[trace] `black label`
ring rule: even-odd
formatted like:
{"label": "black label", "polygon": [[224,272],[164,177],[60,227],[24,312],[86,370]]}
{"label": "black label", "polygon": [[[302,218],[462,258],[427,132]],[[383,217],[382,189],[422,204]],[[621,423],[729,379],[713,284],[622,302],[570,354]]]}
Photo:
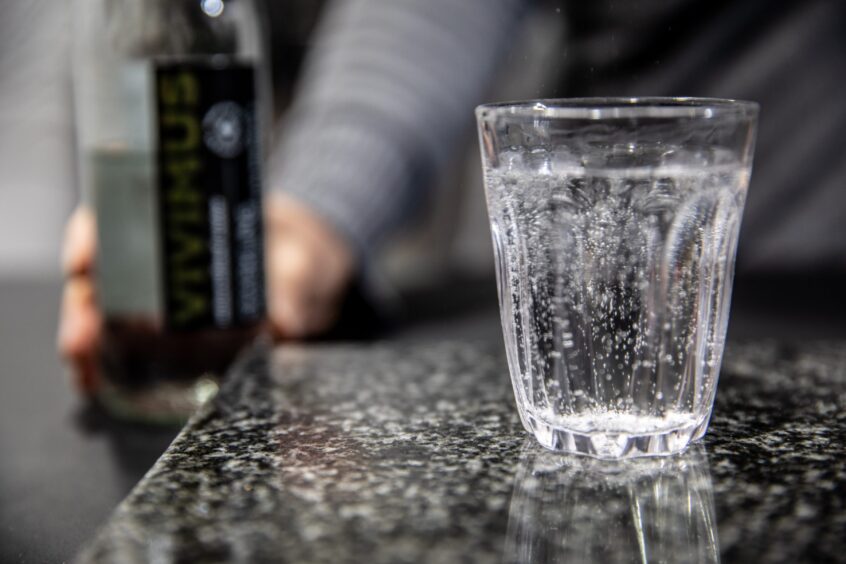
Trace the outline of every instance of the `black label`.
{"label": "black label", "polygon": [[233,327],[254,322],[264,316],[264,304],[260,153],[256,120],[254,73],[252,67],[231,63],[223,67],[191,62],[159,64],[156,70],[159,190],[165,325],[174,330]]}

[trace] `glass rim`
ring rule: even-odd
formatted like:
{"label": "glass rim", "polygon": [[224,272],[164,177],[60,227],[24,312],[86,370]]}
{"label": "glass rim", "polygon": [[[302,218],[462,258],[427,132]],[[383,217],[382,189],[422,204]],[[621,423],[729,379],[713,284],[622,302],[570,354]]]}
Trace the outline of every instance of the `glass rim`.
{"label": "glass rim", "polygon": [[518,118],[584,119],[589,120],[640,118],[698,118],[707,119],[732,117],[737,118],[758,116],[759,106],[758,102],[743,100],[700,97],[580,97],[574,98],[536,99],[488,103],[477,106],[475,110],[477,119],[481,121],[494,117],[512,116]]}

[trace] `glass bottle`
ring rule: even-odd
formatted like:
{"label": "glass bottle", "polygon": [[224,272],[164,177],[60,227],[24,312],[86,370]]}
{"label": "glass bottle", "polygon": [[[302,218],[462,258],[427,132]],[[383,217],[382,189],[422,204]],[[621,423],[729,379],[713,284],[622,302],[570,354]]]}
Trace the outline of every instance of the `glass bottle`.
{"label": "glass bottle", "polygon": [[98,305],[103,315],[99,399],[114,415],[163,423],[182,420],[216,390],[216,380],[237,353],[260,330],[265,314],[261,195],[261,161],[270,101],[265,46],[257,5],[250,0],[76,0],[74,10],[74,88],[79,176],[84,200],[93,208],[97,222],[96,284]]}

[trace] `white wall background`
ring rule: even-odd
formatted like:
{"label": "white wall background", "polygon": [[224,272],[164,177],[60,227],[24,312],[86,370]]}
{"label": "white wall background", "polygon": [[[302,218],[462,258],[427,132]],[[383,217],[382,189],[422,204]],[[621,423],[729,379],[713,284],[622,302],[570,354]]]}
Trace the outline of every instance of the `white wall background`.
{"label": "white wall background", "polygon": [[69,61],[69,2],[52,0],[0,0],[0,278],[39,277],[56,277],[59,273],[60,242],[64,222],[76,199],[73,157]]}

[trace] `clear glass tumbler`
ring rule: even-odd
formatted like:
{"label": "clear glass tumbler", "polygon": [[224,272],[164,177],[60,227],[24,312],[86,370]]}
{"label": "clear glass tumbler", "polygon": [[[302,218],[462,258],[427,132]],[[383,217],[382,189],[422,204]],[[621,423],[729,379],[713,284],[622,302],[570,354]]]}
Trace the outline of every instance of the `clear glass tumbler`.
{"label": "clear glass tumbler", "polygon": [[538,100],[481,106],[476,110],[497,271],[500,305],[508,362],[519,412],[525,428],[547,448],[609,459],[677,452],[704,435],[713,404],[724,345],[738,232],[750,174],[758,110],[755,102],[678,98],[606,99]]}

